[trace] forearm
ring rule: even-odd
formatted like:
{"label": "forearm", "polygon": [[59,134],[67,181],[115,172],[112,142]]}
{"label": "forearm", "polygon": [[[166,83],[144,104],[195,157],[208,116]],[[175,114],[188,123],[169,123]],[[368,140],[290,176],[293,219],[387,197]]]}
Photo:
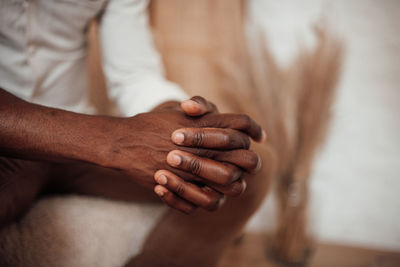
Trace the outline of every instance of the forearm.
{"label": "forearm", "polygon": [[33,160],[43,160],[57,162],[72,160],[84,161],[103,165],[105,159],[111,148],[108,140],[112,130],[111,119],[106,117],[84,115],[53,108],[46,107],[26,102],[10,94],[2,89],[0,89],[0,155],[16,157]]}

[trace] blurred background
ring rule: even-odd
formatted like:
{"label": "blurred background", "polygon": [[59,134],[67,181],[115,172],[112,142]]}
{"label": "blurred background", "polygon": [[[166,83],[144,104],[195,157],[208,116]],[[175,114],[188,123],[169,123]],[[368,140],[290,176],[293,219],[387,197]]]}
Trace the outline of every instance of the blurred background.
{"label": "blurred background", "polygon": [[[400,1],[394,0],[373,1],[369,0],[309,0],[297,1],[249,0],[248,5],[248,15],[249,25],[255,25],[265,33],[268,44],[279,64],[284,65],[291,61],[301,46],[313,47],[316,41],[312,29],[312,25],[322,23],[328,26],[343,42],[345,46],[344,60],[334,108],[333,118],[327,140],[317,157],[311,179],[311,204],[312,230],[319,241],[345,244],[356,246],[400,251],[400,67]],[[273,197],[269,196],[261,209],[248,225],[248,232],[264,232],[273,228],[274,206]]]}
{"label": "blurred background", "polygon": [[[237,71],[232,77],[236,77],[247,71],[243,63],[241,40],[241,20],[237,20],[237,14],[230,16],[239,2],[246,5],[246,27],[249,40],[256,40],[260,32],[264,34],[268,50],[281,69],[290,68],[302,52],[315,50],[318,44],[314,26],[320,26],[341,41],[344,47],[343,60],[328,134],[313,164],[310,180],[310,207],[308,227],[316,241],[316,249],[311,266],[400,266],[400,98],[400,0],[373,1],[369,0],[325,0],[281,1],[263,0],[199,2],[195,4],[176,0],[168,2],[152,0],[156,3],[156,28],[165,35],[161,46],[167,71],[167,77],[181,85],[191,95],[200,93],[218,104],[223,103],[218,92],[221,73],[213,71],[213,59],[202,53],[181,49],[182,41],[186,41],[187,48],[196,43],[195,48],[209,45],[198,40],[207,40],[223,59],[227,59],[228,65]],[[258,267],[273,266],[265,260],[271,236],[277,230],[277,200],[275,188],[267,198],[260,209],[247,226],[244,242],[239,242],[228,251],[221,263],[221,267],[248,266]],[[180,27],[182,18],[163,16],[164,13],[174,14],[180,10],[182,16],[190,21],[189,27]],[[235,79],[228,87],[233,90],[241,88]],[[267,83],[274,84],[274,76],[266,76]],[[289,226],[296,230],[296,222],[291,222]],[[210,19],[207,23],[202,23],[203,18]],[[285,249],[291,251],[289,242]],[[207,7],[218,8],[211,11]]]}
{"label": "blurred background", "polygon": [[[291,168],[258,174],[262,179],[258,197],[250,198],[257,190],[250,191],[248,202],[256,208],[267,190],[270,178],[277,178],[286,188],[274,188],[247,226],[245,234],[238,237],[223,257],[220,267],[270,267],[277,262],[279,251],[285,251],[279,264],[292,262],[322,267],[353,266],[400,266],[400,23],[400,0],[305,0],[299,1],[279,0],[196,0],[152,0],[151,19],[156,43],[163,57],[167,78],[181,85],[191,95],[200,94],[220,105],[235,97],[238,101],[219,110],[242,107],[245,112],[255,112],[267,131],[269,122],[275,127],[269,132],[270,142],[275,138],[276,151],[286,151],[282,147],[293,145],[293,157],[278,159]],[[33,237],[33,249],[49,242],[57,245],[59,232],[68,237],[67,247],[72,254],[63,253],[64,259],[73,260],[88,257],[98,266],[100,260],[105,267],[118,265],[107,264],[106,260],[128,260],[133,246],[139,252],[148,227],[154,219],[154,209],[141,204],[129,207],[123,203],[116,203],[82,197],[42,202],[32,218],[43,218],[54,223],[43,223],[45,234],[37,234],[40,238]],[[301,139],[318,140],[318,135],[298,135],[299,130],[290,136],[290,125],[282,131],[273,119],[284,121],[286,117],[299,123],[292,127],[317,129],[310,121],[322,120],[318,124],[326,124],[328,116],[306,116],[304,111],[327,110],[330,103],[307,109],[309,103],[324,98],[312,97],[319,87],[323,91],[336,81],[336,67],[325,67],[336,58],[312,57],[339,55],[327,50],[322,53],[312,53],[318,46],[315,24],[340,40],[344,48],[343,60],[328,135],[313,163],[310,177],[310,202],[299,184],[308,185],[308,164],[301,153],[295,153],[308,145],[300,146]],[[96,22],[89,29],[89,78],[91,86],[91,96],[100,113],[108,114],[115,111],[108,100],[101,69]],[[265,60],[269,71],[253,73],[260,65],[250,65],[242,26],[244,16],[250,41],[261,32],[265,35],[268,60],[260,56],[259,61]],[[316,86],[306,94],[286,94],[282,106],[274,105],[279,96],[267,93],[285,88],[305,90]],[[253,94],[259,80],[265,81],[263,98],[240,98],[242,91]],[[278,226],[286,226],[286,238],[271,238]],[[48,253],[43,249],[45,255],[32,253],[37,259],[58,258],[58,254]],[[291,164],[296,161],[307,166],[299,172]],[[285,200],[283,212],[279,213],[276,199]],[[303,231],[306,225],[316,242],[311,242]],[[297,203],[290,203],[292,187],[297,195]],[[41,241],[43,237],[54,237],[55,242]],[[96,243],[101,249],[86,253],[88,248],[96,248]],[[39,214],[55,214],[53,220]],[[294,107],[292,112],[283,112],[287,106]],[[270,253],[274,243],[279,243],[274,253]],[[310,250],[315,250],[312,260],[308,257]],[[247,213],[234,208],[234,214]],[[287,225],[278,222],[277,213],[281,218]],[[306,221],[302,217],[306,212],[310,220]],[[280,66],[275,69],[274,58]],[[91,229],[80,232],[74,229]],[[304,207],[310,205],[309,213]],[[23,239],[25,247],[29,240]],[[330,75],[335,77],[329,82]]]}

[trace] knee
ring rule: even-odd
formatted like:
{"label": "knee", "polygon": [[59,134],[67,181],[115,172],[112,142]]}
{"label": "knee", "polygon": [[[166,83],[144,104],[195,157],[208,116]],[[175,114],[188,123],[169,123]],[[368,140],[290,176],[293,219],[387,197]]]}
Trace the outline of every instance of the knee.
{"label": "knee", "polygon": [[[42,173],[43,169],[36,172],[30,165],[31,163],[23,161],[11,159],[0,158],[0,229],[12,222],[19,220],[22,215],[28,210],[37,196],[42,185],[42,175],[38,175]],[[34,166],[36,163],[32,163]]]}
{"label": "knee", "polygon": [[233,211],[232,216],[237,216],[241,218],[247,219],[256,212],[263,202],[268,194],[273,181],[276,176],[277,168],[278,163],[276,154],[272,148],[268,146],[264,145],[259,145],[255,147],[256,152],[261,156],[263,162],[260,171],[256,174],[247,177],[247,188],[243,195],[237,198],[233,198],[228,200],[226,204],[227,208]]}

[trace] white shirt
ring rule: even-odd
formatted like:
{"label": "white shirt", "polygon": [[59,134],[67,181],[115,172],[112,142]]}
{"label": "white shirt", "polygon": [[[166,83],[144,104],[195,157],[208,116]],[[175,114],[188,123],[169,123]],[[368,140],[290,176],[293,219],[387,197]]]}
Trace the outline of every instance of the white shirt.
{"label": "white shirt", "polygon": [[143,0],[0,0],[0,87],[25,100],[39,104],[56,107],[77,112],[88,113],[95,112],[88,102],[88,88],[86,58],[87,51],[86,32],[90,19],[100,14],[100,40],[103,62],[103,68],[110,98],[116,102],[123,116],[127,116],[146,111],[166,100],[181,100],[187,97],[180,88],[163,77],[163,71],[159,56],[153,45],[148,21],[147,6],[149,1]]}
{"label": "white shirt", "polygon": [[[42,0],[0,0],[0,87],[23,99],[36,103],[84,113],[94,113],[88,102],[88,85],[86,69],[86,29],[91,18],[101,13],[100,34],[104,71],[110,96],[118,105],[122,114],[127,116],[146,111],[160,103],[169,99],[181,100],[187,97],[180,88],[164,79],[159,57],[153,47],[147,16],[147,1],[138,0]],[[116,202],[103,202],[99,199],[90,200],[82,197],[60,197],[53,205],[50,198],[46,204],[35,206],[29,214],[40,214],[42,208],[45,215],[27,216],[28,225],[34,225],[34,231],[22,231],[18,240],[31,248],[19,254],[21,262],[29,265],[33,258],[43,266],[119,266],[141,251],[142,246],[153,226],[167,210],[166,206],[138,203],[127,204]],[[65,246],[59,246],[50,253],[42,246],[36,246],[36,242],[40,242],[44,228],[48,239],[57,241],[68,236]],[[90,250],[78,248],[90,246]],[[85,216],[75,216],[77,213]]]}

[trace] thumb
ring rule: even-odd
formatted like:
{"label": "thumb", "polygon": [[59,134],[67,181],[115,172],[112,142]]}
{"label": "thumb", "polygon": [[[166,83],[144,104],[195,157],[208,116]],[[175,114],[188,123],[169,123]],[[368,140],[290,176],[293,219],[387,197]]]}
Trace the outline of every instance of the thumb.
{"label": "thumb", "polygon": [[218,113],[218,109],[217,108],[213,103],[208,101],[204,98],[200,96],[195,96],[190,99],[191,100],[186,100],[181,103],[181,107],[182,109],[187,115],[192,116],[200,116],[209,113],[214,113],[212,112]]}

